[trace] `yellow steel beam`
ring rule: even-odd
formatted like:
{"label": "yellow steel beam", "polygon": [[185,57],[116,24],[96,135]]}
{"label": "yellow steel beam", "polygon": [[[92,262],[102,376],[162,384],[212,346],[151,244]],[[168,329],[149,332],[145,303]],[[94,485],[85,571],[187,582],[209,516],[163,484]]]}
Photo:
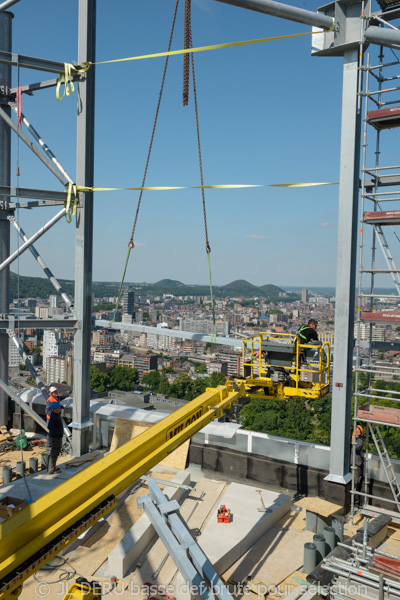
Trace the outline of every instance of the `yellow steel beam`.
{"label": "yellow steel beam", "polygon": [[214,389],[209,389],[203,394],[105,457],[77,474],[12,517],[0,524],[0,600],[6,597],[3,584],[3,578],[25,562],[105,500],[120,493],[184,442],[218,416],[244,393],[244,388],[228,381],[227,384]]}

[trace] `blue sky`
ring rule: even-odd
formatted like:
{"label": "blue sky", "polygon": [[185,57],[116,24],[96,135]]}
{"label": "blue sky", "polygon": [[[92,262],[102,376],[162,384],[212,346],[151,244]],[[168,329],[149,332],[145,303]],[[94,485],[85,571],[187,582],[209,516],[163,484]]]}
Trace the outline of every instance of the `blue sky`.
{"label": "blue sky", "polygon": [[[205,184],[261,184],[338,181],[342,75],[342,59],[311,57],[311,36],[195,54],[195,63]],[[213,282],[220,286],[235,279],[245,279],[256,285],[271,283],[279,285],[330,286],[335,284],[338,186],[291,189],[266,188],[206,191],[206,198]],[[165,59],[154,59],[98,65],[96,71],[95,187],[131,187],[141,183]],[[137,245],[131,257],[125,281],[152,282],[167,278],[202,284],[208,281],[200,190],[179,190],[163,192],[144,192],[135,238]],[[165,88],[146,185],[191,186],[200,184],[192,88],[188,107],[182,107],[182,56],[170,57]],[[167,49],[175,0],[97,1],[97,61],[160,52]],[[77,25],[78,1],[23,0],[13,7],[13,52],[73,63],[77,58]],[[209,0],[192,0],[193,46],[199,46],[305,32],[309,27]],[[120,191],[95,193],[93,280],[120,281],[139,193]],[[22,110],[75,179],[77,92],[58,103],[53,88],[23,99]],[[57,277],[74,278],[74,226],[61,221],[35,245]],[[19,144],[20,186],[61,190],[59,183],[32,154]],[[17,215],[28,237],[57,211],[47,208],[21,212]],[[10,268],[24,275],[43,275],[28,251]],[[183,0],[181,0],[172,49],[183,48]],[[19,75],[21,85],[50,77],[37,72],[21,68]],[[315,11],[320,4],[305,0],[296,5]],[[18,149],[13,135],[13,186]],[[12,229],[12,249],[18,244]],[[17,70],[13,70],[14,86],[17,82]]]}

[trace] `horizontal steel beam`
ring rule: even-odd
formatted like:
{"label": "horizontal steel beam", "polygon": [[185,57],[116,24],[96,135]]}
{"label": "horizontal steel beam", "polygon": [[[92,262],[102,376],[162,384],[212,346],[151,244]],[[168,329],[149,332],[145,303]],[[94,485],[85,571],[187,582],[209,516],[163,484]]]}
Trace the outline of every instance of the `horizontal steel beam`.
{"label": "horizontal steel beam", "polygon": [[[21,86],[21,92],[29,95],[33,92],[38,90],[43,89],[51,88],[56,86],[58,82],[58,77],[53,79],[25,85]],[[77,81],[83,76],[82,72],[77,74],[71,74],[71,81]],[[17,88],[11,88],[8,90],[8,94],[14,96],[17,92]]]}
{"label": "horizontal steel beam", "polygon": [[[60,192],[52,190],[46,190],[26,188],[20,188],[4,186],[0,186],[0,196],[14,197],[21,198],[32,198],[42,200],[49,200],[54,201],[50,204],[46,204],[49,206],[52,206],[56,204],[63,204],[67,199],[67,191]],[[32,203],[32,207],[36,204]]]}
{"label": "horizontal steel beam", "polygon": [[380,27],[374,26],[369,26],[365,32],[365,39],[369,42],[384,46],[398,48],[400,47],[400,30],[396,29],[388,29]]}
{"label": "horizontal steel beam", "polygon": [[263,13],[316,27],[326,30],[331,30],[335,22],[334,18],[307,10],[272,0],[217,0],[217,1],[247,9]]}
{"label": "horizontal steel beam", "polygon": [[175,337],[181,339],[185,339],[207,343],[208,342],[216,344],[231,346],[242,349],[242,340],[239,339],[220,337],[213,338],[213,336],[200,333],[195,333],[186,331],[140,325],[117,322],[110,324],[110,321],[104,320],[95,320],[95,326],[107,329],[115,329],[121,331],[134,331],[147,334],[160,336]]}
{"label": "horizontal steel beam", "polygon": [[80,323],[75,319],[61,319],[53,318],[55,319],[23,318],[19,319],[13,315],[11,319],[6,316],[0,316],[0,330],[2,329],[6,330],[18,325],[18,329],[43,329],[47,328],[52,329],[52,328],[71,329],[76,327]]}
{"label": "horizontal steel beam", "polygon": [[4,51],[0,51],[0,63],[42,71],[63,74],[65,70],[64,63],[37,58],[19,54],[12,53]]}
{"label": "horizontal steel beam", "polygon": [[400,185],[400,174],[392,175],[385,175],[381,174],[376,178],[371,178],[365,179],[364,184],[365,188],[383,187],[387,186]]}

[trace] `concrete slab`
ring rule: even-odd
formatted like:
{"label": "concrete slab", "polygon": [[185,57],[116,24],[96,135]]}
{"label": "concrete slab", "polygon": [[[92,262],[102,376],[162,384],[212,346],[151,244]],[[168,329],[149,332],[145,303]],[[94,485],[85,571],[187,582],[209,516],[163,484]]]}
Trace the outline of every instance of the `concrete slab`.
{"label": "concrete slab", "polygon": [[[228,487],[221,499],[221,503],[231,510],[232,516],[232,523],[217,523],[216,514],[210,519],[199,540],[199,544],[219,574],[223,573],[245,554],[253,544],[291,509],[291,501],[290,496],[262,489],[260,493],[254,488],[242,484],[232,483]],[[261,513],[262,506],[260,494],[263,500],[266,511]]]}
{"label": "concrete slab", "polygon": [[[221,497],[218,505],[225,505],[227,509],[230,509],[233,516],[231,523],[217,523],[217,510],[210,517],[198,541],[202,549],[220,576],[224,573],[245,554],[256,542],[259,538],[269,530],[291,510],[291,497],[286,495],[237,483],[230,483]],[[189,597],[185,583],[180,573],[178,573],[173,583],[177,600],[188,600]],[[265,512],[260,498],[260,493],[264,504]]]}

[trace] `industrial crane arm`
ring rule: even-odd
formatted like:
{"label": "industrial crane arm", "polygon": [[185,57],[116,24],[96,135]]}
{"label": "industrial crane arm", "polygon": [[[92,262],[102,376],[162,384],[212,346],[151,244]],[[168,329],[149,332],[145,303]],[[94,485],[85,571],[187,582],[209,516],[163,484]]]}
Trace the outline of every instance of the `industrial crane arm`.
{"label": "industrial crane arm", "polygon": [[24,581],[92,524],[116,505],[118,495],[197,432],[216,418],[222,416],[222,411],[245,394],[243,386],[228,381],[227,384],[214,389],[209,389],[203,394],[122,446],[82,471],[23,509],[0,525],[0,600],[16,599]]}

